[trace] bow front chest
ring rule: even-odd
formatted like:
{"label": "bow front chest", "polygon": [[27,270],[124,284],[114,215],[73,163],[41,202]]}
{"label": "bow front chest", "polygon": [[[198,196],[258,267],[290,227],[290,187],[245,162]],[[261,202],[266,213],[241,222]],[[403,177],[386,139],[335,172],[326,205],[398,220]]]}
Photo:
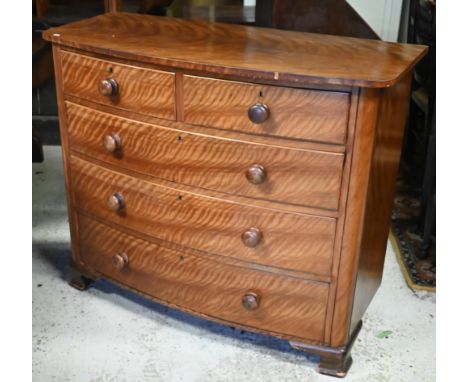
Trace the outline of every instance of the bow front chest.
{"label": "bow front chest", "polygon": [[425,53],[426,47],[366,40],[122,13],[111,13],[46,31],[43,36],[53,43],[53,47],[72,244],[73,286],[83,290],[90,281],[103,277],[164,304],[219,322],[289,340],[293,347],[320,355],[319,372],[342,377],[351,365],[350,348],[361,326],[361,318],[379,285],[381,279],[399,158],[411,83],[411,69]]}

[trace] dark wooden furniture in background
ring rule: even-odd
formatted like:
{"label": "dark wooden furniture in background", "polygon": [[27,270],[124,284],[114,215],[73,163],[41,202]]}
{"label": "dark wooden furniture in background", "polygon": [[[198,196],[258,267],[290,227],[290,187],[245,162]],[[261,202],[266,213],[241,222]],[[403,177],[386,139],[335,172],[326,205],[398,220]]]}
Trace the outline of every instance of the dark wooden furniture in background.
{"label": "dark wooden furniture in background", "polygon": [[49,145],[55,145],[60,144],[58,115],[56,94],[54,76],[51,44],[43,40],[41,36],[43,31],[51,27],[55,27],[103,13],[105,11],[104,0],[32,0],[32,44],[33,48],[32,69],[33,84],[32,89],[32,115],[33,137],[33,161],[42,161],[43,157],[42,150],[42,144]]}
{"label": "dark wooden furniture in background", "polygon": [[358,13],[348,4],[346,0],[297,0],[293,1],[283,0],[257,0],[256,7],[255,22],[257,26],[270,27],[282,29],[354,37],[373,39],[380,39],[379,37]]}
{"label": "dark wooden furniture in background", "polygon": [[410,0],[410,6],[408,36],[407,40],[411,43],[428,45],[429,49],[428,53],[416,66],[414,72],[408,123],[405,135],[402,157],[401,170],[405,183],[412,189],[420,201],[420,211],[416,224],[416,229],[420,234],[423,241],[417,255],[421,258],[427,258],[432,239],[435,235],[435,217],[436,192],[435,188],[436,134],[435,116],[436,100],[436,14],[435,1],[419,0]]}
{"label": "dark wooden furniture in background", "polygon": [[44,35],[53,45],[73,252],[74,286],[83,289],[91,279],[105,277],[157,301],[212,320],[290,340],[293,347],[321,355],[320,372],[343,377],[351,365],[350,348],[361,326],[361,319],[379,285],[382,274],[397,169],[410,90],[412,67],[425,55],[426,47],[259,28],[122,13],[111,13],[46,31]]}
{"label": "dark wooden furniture in background", "polygon": [[[53,67],[52,52],[50,44],[42,39],[41,34],[42,30],[47,29],[47,25],[33,19],[32,28],[32,64],[33,68],[32,75],[32,87],[34,92],[53,76]],[[32,136],[32,162],[42,162],[44,158],[43,154],[42,141],[39,135],[33,127]]]}

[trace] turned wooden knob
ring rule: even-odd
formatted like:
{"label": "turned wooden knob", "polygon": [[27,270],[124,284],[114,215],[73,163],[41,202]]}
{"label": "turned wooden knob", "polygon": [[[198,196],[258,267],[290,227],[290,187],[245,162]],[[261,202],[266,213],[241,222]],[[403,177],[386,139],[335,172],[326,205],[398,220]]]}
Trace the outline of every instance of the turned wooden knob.
{"label": "turned wooden knob", "polygon": [[243,244],[249,247],[256,247],[262,240],[263,235],[261,231],[257,228],[252,227],[243,232],[242,237]]}
{"label": "turned wooden knob", "polygon": [[242,304],[245,309],[250,310],[255,310],[259,307],[260,301],[260,299],[258,295],[254,292],[249,291],[245,294],[242,299]]}
{"label": "turned wooden knob", "polygon": [[267,175],[266,170],[262,165],[258,164],[253,164],[255,165],[250,166],[246,172],[246,177],[249,182],[253,184],[259,184],[263,183],[266,179]]}
{"label": "turned wooden knob", "polygon": [[112,264],[116,269],[121,270],[127,266],[128,262],[128,257],[126,253],[122,252],[114,255],[112,259]]}
{"label": "turned wooden knob", "polygon": [[103,146],[106,151],[110,153],[115,153],[121,150],[121,141],[119,135],[112,133],[104,136],[103,141]]}
{"label": "turned wooden knob", "polygon": [[109,197],[107,201],[107,205],[110,210],[117,212],[121,210],[125,207],[124,200],[124,199],[122,195],[118,193],[115,193]]}
{"label": "turned wooden knob", "polygon": [[99,82],[99,90],[102,95],[107,96],[114,96],[118,94],[118,84],[116,80],[111,78],[103,80]]}
{"label": "turned wooden knob", "polygon": [[256,124],[260,124],[264,122],[268,119],[270,113],[267,105],[259,103],[256,103],[249,108],[248,113],[248,117],[250,121]]}

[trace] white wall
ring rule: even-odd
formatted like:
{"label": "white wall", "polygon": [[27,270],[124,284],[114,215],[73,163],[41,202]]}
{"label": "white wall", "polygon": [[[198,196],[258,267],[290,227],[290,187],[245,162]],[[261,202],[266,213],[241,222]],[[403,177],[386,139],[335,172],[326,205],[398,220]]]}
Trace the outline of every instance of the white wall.
{"label": "white wall", "polygon": [[402,5],[402,0],[346,0],[356,11],[371,27],[379,36],[383,40],[396,42],[398,38]]}

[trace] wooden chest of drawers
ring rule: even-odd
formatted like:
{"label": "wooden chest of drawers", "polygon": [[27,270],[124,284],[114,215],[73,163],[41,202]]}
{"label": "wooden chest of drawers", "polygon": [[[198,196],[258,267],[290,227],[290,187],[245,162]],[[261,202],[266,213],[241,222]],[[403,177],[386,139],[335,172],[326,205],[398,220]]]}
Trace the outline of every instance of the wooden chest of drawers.
{"label": "wooden chest of drawers", "polygon": [[72,285],[83,290],[91,280],[104,277],[157,301],[212,320],[288,339],[293,347],[319,354],[321,373],[344,376],[351,365],[350,348],[361,326],[360,321],[381,280],[395,183],[413,67],[425,53],[424,47],[365,40],[172,19],[122,13],[108,14],[46,31],[44,37],[53,43],[73,254]]}

